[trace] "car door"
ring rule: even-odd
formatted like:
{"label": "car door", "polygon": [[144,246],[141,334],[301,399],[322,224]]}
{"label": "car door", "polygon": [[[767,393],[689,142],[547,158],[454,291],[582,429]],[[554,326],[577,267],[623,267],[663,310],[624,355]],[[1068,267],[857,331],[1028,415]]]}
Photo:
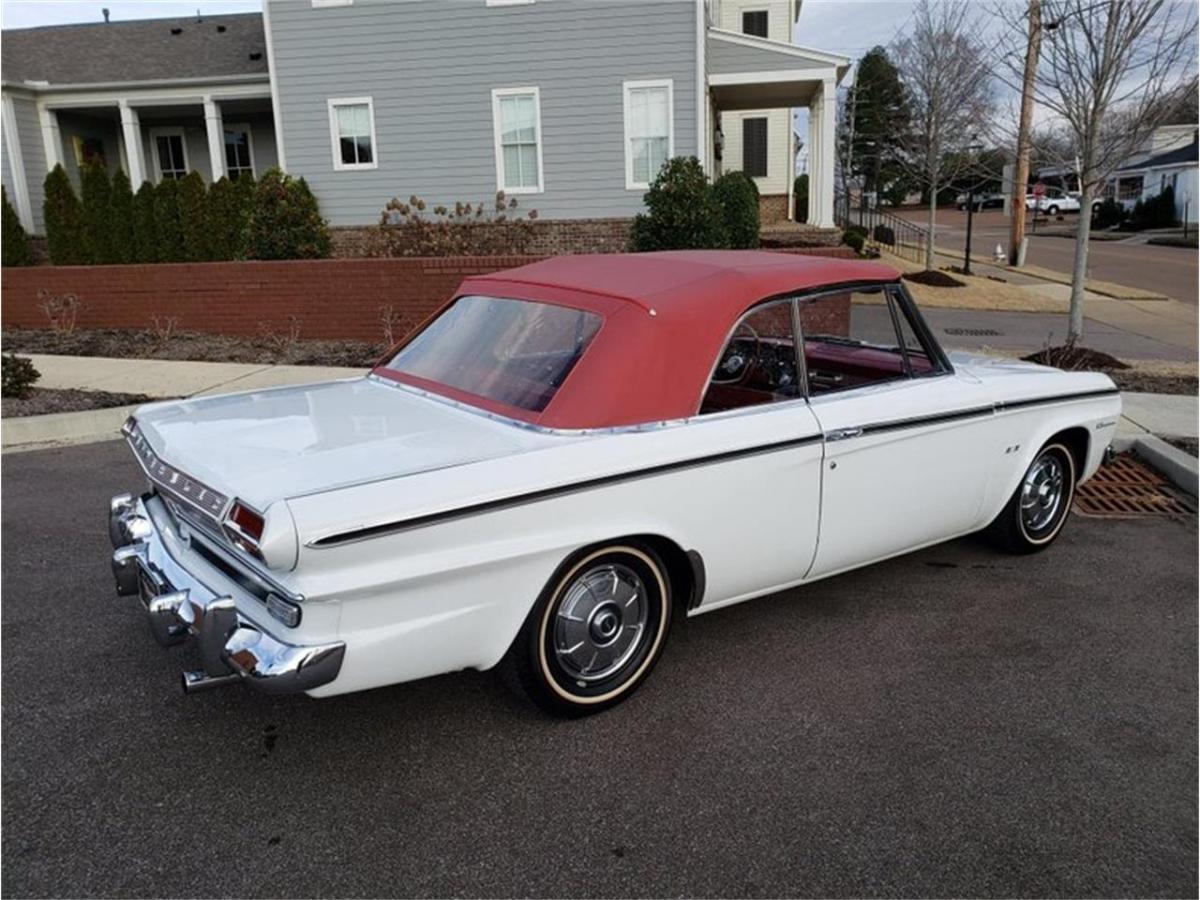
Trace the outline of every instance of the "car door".
{"label": "car door", "polygon": [[819,543],[810,577],[826,575],[960,534],[978,526],[993,453],[1000,437],[991,402],[978,380],[956,374],[901,289],[876,287],[802,300],[799,309],[811,409],[820,423],[825,437]]}
{"label": "car door", "polygon": [[801,581],[810,568],[816,548],[819,524],[823,441],[820,427],[804,397],[797,346],[794,300],[786,299],[764,303],[747,313],[734,328],[715,367],[701,404],[699,415],[689,427],[696,441],[707,446],[727,445],[731,435],[750,450],[703,471],[702,479],[680,503],[696,512],[688,515],[690,539],[704,558],[708,581],[704,604],[721,605]]}

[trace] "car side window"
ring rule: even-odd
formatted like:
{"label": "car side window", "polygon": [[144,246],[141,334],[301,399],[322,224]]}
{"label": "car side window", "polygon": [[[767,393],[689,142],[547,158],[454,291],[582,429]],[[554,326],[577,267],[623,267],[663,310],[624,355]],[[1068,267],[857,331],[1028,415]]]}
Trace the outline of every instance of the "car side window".
{"label": "car side window", "polygon": [[744,315],[732,332],[718,360],[699,411],[704,414],[795,399],[803,395],[798,369],[793,314],[793,300],[783,300],[762,305]]}
{"label": "car side window", "polygon": [[911,374],[915,377],[920,377],[941,372],[942,366],[939,358],[922,339],[911,316],[911,310],[892,293],[891,297],[896,316],[902,346],[906,353]]}
{"label": "car side window", "polygon": [[888,292],[880,289],[853,290],[800,300],[799,315],[810,397],[909,377],[909,360],[904,341],[898,337],[899,315]]}

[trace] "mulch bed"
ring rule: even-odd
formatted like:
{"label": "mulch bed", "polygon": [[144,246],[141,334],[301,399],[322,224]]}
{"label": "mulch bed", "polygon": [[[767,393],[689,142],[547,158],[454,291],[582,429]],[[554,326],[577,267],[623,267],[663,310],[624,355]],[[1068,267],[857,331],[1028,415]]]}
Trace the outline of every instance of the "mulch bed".
{"label": "mulch bed", "polygon": [[246,363],[371,367],[386,349],[382,344],[344,340],[302,340],[288,342],[269,337],[254,338],[225,336],[194,332],[176,332],[163,341],[153,333],[108,329],[77,330],[68,335],[42,329],[5,329],[0,339],[6,352]]}
{"label": "mulch bed", "polygon": [[1124,391],[1167,394],[1196,395],[1200,389],[1200,380],[1195,376],[1141,373],[1135,370],[1109,370],[1105,373],[1110,376],[1120,389]]}
{"label": "mulch bed", "polygon": [[1153,373],[1137,370],[1109,354],[1083,347],[1062,345],[1057,347],[1050,347],[1023,357],[1023,360],[1070,371],[1101,371],[1108,375],[1121,391],[1187,395],[1195,395],[1200,389],[1200,379],[1193,375],[1186,375]]}
{"label": "mulch bed", "polygon": [[934,287],[966,287],[966,283],[961,281],[945,272],[936,270],[923,271],[903,274],[902,278],[907,281]]}
{"label": "mulch bed", "polygon": [[33,388],[27,398],[4,398],[0,403],[0,416],[7,418],[110,408],[149,402],[155,399],[146,395],[67,389],[45,389]]}
{"label": "mulch bed", "polygon": [[1130,368],[1128,365],[1108,354],[1081,346],[1062,345],[1054,347],[1048,347],[1021,359],[1066,370],[1124,370]]}

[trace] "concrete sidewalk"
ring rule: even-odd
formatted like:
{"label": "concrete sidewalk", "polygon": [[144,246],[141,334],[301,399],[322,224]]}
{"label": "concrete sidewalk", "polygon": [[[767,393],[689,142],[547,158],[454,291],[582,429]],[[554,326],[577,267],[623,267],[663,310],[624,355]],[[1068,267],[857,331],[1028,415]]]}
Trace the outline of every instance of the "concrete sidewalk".
{"label": "concrete sidewalk", "polygon": [[[37,387],[53,389],[99,390],[122,393],[143,394],[157,398],[191,397],[333,380],[364,375],[367,370],[357,368],[251,364],[47,355],[31,355],[34,365],[41,374]],[[97,442],[116,438],[123,422],[137,406],[126,406],[97,410],[4,419],[0,428],[0,443],[4,452],[43,449],[49,447]]]}
{"label": "concrete sidewalk", "polygon": [[156,397],[187,397],[331,380],[365,374],[366,369],[338,367],[203,362],[148,359],[126,359],[35,354],[29,357],[42,376],[36,386],[41,388],[95,390],[124,393],[138,393]]}

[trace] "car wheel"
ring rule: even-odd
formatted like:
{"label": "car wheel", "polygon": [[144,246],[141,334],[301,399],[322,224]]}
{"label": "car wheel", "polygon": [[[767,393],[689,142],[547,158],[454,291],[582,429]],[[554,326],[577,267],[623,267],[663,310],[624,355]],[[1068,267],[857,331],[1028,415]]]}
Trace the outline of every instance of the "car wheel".
{"label": "car wheel", "polygon": [[1058,214],[1060,208],[1056,205],[1050,205],[1047,210],[1048,215],[1054,216]]}
{"label": "car wheel", "polygon": [[510,683],[514,682],[540,707],[553,714],[568,717],[584,716],[607,709],[626,699],[646,679],[661,654],[670,627],[672,607],[671,586],[664,563],[650,548],[632,542],[595,547],[573,557],[556,572],[532,609],[506,656],[504,667]]}
{"label": "car wheel", "polygon": [[1069,513],[1075,491],[1076,475],[1074,456],[1063,444],[1051,442],[1042,448],[1031,463],[1004,509],[988,528],[989,537],[1001,548],[1013,553],[1031,553],[1041,551],[1050,545],[1060,533]]}

